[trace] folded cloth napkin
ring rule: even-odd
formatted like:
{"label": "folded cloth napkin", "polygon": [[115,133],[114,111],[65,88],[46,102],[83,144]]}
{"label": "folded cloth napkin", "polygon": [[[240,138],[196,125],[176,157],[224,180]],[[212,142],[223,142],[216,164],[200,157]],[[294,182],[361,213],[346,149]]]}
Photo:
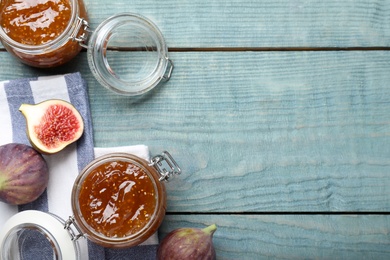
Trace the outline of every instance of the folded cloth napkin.
{"label": "folded cloth napkin", "polygon": [[[83,136],[75,143],[70,145],[57,154],[45,156],[50,172],[49,184],[45,192],[34,202],[19,206],[13,206],[0,202],[0,229],[9,218],[20,211],[31,209],[49,212],[65,219],[73,215],[70,201],[73,184],[78,174],[95,156],[99,156],[110,152],[117,151],[132,153],[144,158],[149,159],[149,152],[147,147],[142,145],[113,148],[94,148],[92,125],[87,89],[87,85],[79,73],[75,73],[50,77],[30,78],[20,79],[0,82],[0,124],[2,128],[0,136],[0,145],[13,142],[29,144],[26,133],[26,121],[18,109],[22,103],[34,104],[49,99],[63,99],[73,104],[83,117],[85,128]],[[156,233],[142,245],[135,247],[121,250],[115,249],[107,249],[96,245],[83,239],[79,239],[81,252],[81,259],[105,260],[110,259],[155,259],[156,250],[158,241]],[[28,259],[43,259],[43,248],[35,248],[29,252]],[[34,239],[26,241],[34,243]]]}

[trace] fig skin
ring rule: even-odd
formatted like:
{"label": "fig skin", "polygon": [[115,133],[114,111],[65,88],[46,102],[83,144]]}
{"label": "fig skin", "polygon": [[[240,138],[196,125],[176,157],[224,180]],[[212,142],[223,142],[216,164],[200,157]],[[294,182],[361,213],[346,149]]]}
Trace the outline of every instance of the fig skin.
{"label": "fig skin", "polygon": [[214,246],[212,241],[212,237],[217,228],[218,227],[214,224],[203,229],[193,228],[180,228],[172,231],[163,239],[159,245],[157,252],[157,260],[193,260],[197,259],[202,260],[216,260],[216,254]]}
{"label": "fig skin", "polygon": [[49,175],[49,171],[46,162],[41,154],[28,145],[14,143],[10,143],[5,145],[0,146],[0,201],[13,205],[19,205],[29,203],[37,199],[44,191],[48,185]]}
{"label": "fig skin", "polygon": [[31,145],[42,154],[53,154],[62,150],[67,146],[76,141],[81,137],[84,131],[84,124],[83,119],[78,110],[70,103],[66,101],[58,99],[51,99],[35,104],[21,104],[19,110],[25,118],[27,127],[26,132]]}

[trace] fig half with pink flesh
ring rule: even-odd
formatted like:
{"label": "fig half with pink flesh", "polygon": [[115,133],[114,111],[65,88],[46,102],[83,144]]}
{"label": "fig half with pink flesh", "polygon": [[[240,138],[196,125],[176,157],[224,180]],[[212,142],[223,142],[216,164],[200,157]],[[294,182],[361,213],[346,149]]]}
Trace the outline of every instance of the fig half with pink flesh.
{"label": "fig half with pink flesh", "polygon": [[33,147],[42,153],[49,154],[57,153],[70,144],[78,140],[82,136],[84,129],[84,125],[83,120],[78,110],[70,103],[66,101],[57,99],[52,99],[36,104],[22,104],[19,109],[25,117],[27,126],[27,134],[31,144]]}

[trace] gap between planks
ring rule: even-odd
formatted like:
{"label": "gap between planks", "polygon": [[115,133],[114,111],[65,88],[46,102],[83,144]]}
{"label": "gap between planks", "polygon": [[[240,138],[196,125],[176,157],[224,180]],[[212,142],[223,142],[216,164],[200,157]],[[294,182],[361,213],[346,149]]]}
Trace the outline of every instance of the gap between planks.
{"label": "gap between planks", "polygon": [[[371,46],[369,47],[169,47],[168,50],[170,52],[322,52],[327,51],[331,52],[336,51],[390,51],[390,47],[384,46]],[[141,48],[109,47],[110,50],[119,51],[140,51]],[[6,49],[0,47],[0,52],[6,52]],[[86,51],[84,48],[82,51]]]}
{"label": "gap between planks", "polygon": [[194,48],[169,48],[169,52],[243,52],[247,51],[256,52],[278,52],[276,51],[285,52],[295,52],[300,51],[304,52],[313,51],[355,51],[390,51],[390,47],[384,46],[372,46],[370,47],[216,47]]}
{"label": "gap between planks", "polygon": [[[372,46],[368,47],[169,47],[168,50],[170,52],[300,52],[298,51],[305,52],[322,52],[327,51],[331,52],[338,51],[390,51],[390,47],[384,46]],[[107,49],[115,51],[145,51],[145,48],[140,48],[134,47],[130,48],[122,47],[112,47],[112,46]],[[152,48],[148,48],[146,51],[154,50]]]}
{"label": "gap between planks", "polygon": [[331,212],[325,211],[319,211],[309,212],[305,211],[289,212],[285,212],[281,211],[273,212],[272,211],[268,212],[216,212],[175,212],[171,211],[173,212],[166,212],[166,215],[381,215],[385,216],[390,215],[390,212],[371,211],[335,211]]}

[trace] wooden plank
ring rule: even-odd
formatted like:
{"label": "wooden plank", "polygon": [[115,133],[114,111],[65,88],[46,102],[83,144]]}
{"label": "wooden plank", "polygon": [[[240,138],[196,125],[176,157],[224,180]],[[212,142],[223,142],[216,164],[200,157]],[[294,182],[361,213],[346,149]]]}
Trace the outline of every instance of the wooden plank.
{"label": "wooden plank", "polygon": [[173,53],[172,57],[176,65],[171,81],[157,89],[151,96],[141,100],[108,95],[100,88],[93,88],[91,92],[92,108],[94,117],[96,144],[100,146],[143,143],[151,147],[153,154],[165,149],[173,152],[185,173],[168,185],[169,195],[169,211],[235,212],[248,211],[376,211],[389,210],[389,145],[390,95],[389,52],[346,52],[250,53]]}
{"label": "wooden plank", "polygon": [[388,259],[390,255],[390,241],[389,237],[390,227],[389,216],[376,216],[370,215],[366,216],[324,215],[243,215],[168,215],[159,231],[161,240],[165,237],[167,233],[176,228],[189,227],[203,228],[216,222],[218,228],[213,237],[213,242],[216,249],[217,259]]}
{"label": "wooden plank", "polygon": [[163,2],[155,0],[135,0],[130,3],[123,1],[98,1],[86,0],[92,28],[96,28],[98,24],[110,16],[123,12],[134,12],[147,16],[155,22],[164,34],[169,46],[173,48],[236,47],[344,47],[389,46],[390,30],[388,11],[390,7],[390,1],[370,0],[340,1],[336,0],[325,1],[317,0],[298,1],[270,0],[257,1],[253,0],[234,0],[224,1],[214,0],[180,1],[168,0]]}
{"label": "wooden plank", "polygon": [[146,16],[156,23],[163,33],[170,48],[232,48],[236,47],[251,48],[286,48],[297,47],[301,48],[342,47],[370,47],[374,46],[389,47],[390,31],[388,12],[390,8],[390,1],[372,0],[341,1],[335,0],[328,1],[314,0],[301,1],[267,0],[260,1],[252,0],[234,0],[224,1],[214,0],[180,1],[168,0],[163,2],[155,0],[135,0],[130,3],[123,1],[101,1],[85,0],[89,15],[89,20],[92,30],[97,29],[98,24],[113,15],[124,12],[133,12]]}
{"label": "wooden plank", "polygon": [[[182,166],[184,174],[167,185],[170,212],[229,212],[296,211],[390,211],[389,188],[390,124],[390,90],[389,86],[390,52],[256,52],[196,53],[171,53],[176,66],[171,80],[141,99],[117,96],[108,92],[96,82],[88,71],[85,52],[81,54],[73,66],[47,71],[18,66],[12,61],[10,66],[4,67],[0,75],[4,79],[30,75],[59,73],[80,70],[89,82],[91,106],[94,126],[95,142],[97,146],[113,146],[138,144],[142,143],[148,145],[154,154],[166,149],[171,152]],[[0,61],[7,65],[10,59],[6,53],[1,53]]]}

